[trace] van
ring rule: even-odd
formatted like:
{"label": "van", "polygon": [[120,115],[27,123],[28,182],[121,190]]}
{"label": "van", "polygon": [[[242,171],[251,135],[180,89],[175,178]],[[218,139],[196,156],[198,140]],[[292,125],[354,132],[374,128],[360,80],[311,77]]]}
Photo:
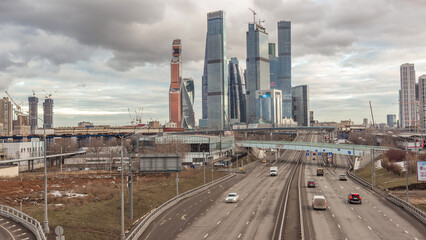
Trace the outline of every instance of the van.
{"label": "van", "polygon": [[322,209],[326,210],[326,200],[324,196],[320,195],[316,195],[313,197],[312,204],[313,209]]}
{"label": "van", "polygon": [[317,168],[317,176],[323,176],[324,172],[323,168]]}

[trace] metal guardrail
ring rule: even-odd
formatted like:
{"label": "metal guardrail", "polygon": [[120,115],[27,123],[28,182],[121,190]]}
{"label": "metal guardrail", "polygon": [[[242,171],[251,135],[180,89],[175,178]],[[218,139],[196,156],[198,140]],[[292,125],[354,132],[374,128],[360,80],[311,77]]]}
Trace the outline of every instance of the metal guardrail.
{"label": "metal guardrail", "polygon": [[179,202],[183,200],[199,193],[213,186],[230,178],[235,176],[235,173],[233,173],[222,177],[214,181],[198,187],[181,194],[169,200],[158,207],[154,209],[141,220],[136,226],[132,228],[130,233],[127,233],[126,240],[130,240],[137,239],[141,236],[148,226],[161,214],[165,211]]}
{"label": "metal guardrail", "polygon": [[[385,197],[389,201],[402,208],[409,213],[415,217],[424,224],[426,225],[426,213],[421,210],[417,208],[411,204],[395,196],[390,193],[387,193]],[[374,189],[372,189],[372,184],[355,175],[353,172],[353,167],[351,163],[351,167],[347,170],[348,175],[361,184],[368,188],[373,190],[376,194],[382,195]]]}
{"label": "metal guardrail", "polygon": [[37,239],[38,240],[46,240],[46,238],[43,232],[42,228],[40,224],[37,220],[22,212],[11,207],[4,205],[0,205],[0,215],[5,217],[10,218],[17,222],[21,223],[23,225],[33,233]]}

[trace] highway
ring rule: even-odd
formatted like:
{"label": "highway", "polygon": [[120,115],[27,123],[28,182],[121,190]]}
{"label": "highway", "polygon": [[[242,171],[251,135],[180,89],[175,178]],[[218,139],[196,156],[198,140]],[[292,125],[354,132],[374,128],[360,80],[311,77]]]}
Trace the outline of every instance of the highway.
{"label": "highway", "polygon": [[[335,155],[335,163],[333,167],[325,167],[324,176],[316,176],[316,169],[321,166],[322,160],[320,156],[317,156],[317,160],[308,159],[305,168],[305,210],[309,213],[313,227],[311,239],[426,239],[426,228],[404,212],[373,192],[365,189],[361,185],[351,180],[348,176],[348,181],[340,181],[338,176],[346,172],[349,165],[345,156]],[[313,195],[324,195],[327,201],[327,210],[323,211],[319,210],[312,210],[311,203]],[[362,204],[349,204],[347,200],[349,192],[356,192],[360,194],[362,198]],[[316,188],[306,188],[307,179],[314,179],[316,182]]]}
{"label": "highway", "polygon": [[35,240],[36,238],[32,232],[31,232],[26,228],[20,224],[7,218],[0,216],[0,239],[3,240]]}

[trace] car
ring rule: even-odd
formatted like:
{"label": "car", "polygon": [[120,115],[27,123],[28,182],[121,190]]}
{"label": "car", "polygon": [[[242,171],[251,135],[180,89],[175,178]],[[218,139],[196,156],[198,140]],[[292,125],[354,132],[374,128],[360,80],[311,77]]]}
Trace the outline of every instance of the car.
{"label": "car", "polygon": [[358,194],[360,193],[355,193],[353,192],[349,194],[348,197],[348,203],[357,203],[361,204],[362,203],[362,199],[360,195]]}
{"label": "car", "polygon": [[313,156],[312,160],[316,160],[315,156],[314,158]]}
{"label": "car", "polygon": [[322,195],[316,195],[313,197],[312,204],[313,209],[321,209],[326,210],[326,203],[327,205],[325,197]]}
{"label": "car", "polygon": [[346,174],[340,174],[339,176],[339,180],[342,181],[347,181],[347,177]]}
{"label": "car", "polygon": [[239,199],[239,195],[236,193],[229,193],[226,198],[225,201],[227,203],[234,203],[238,201]]}
{"label": "car", "polygon": [[323,176],[324,174],[324,169],[322,168],[317,168],[317,176]]}
{"label": "car", "polygon": [[266,159],[264,159],[263,158],[262,163],[266,163]]}
{"label": "car", "polygon": [[307,186],[308,188],[312,187],[315,188],[315,181],[313,180],[308,180],[307,182]]}
{"label": "car", "polygon": [[213,166],[218,167],[225,167],[225,163],[221,162],[217,162],[213,164],[215,165]]}

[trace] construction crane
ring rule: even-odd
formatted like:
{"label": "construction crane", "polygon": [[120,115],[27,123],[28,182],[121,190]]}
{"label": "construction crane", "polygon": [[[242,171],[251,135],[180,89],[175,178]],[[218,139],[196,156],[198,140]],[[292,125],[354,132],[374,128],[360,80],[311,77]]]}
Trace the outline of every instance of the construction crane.
{"label": "construction crane", "polygon": [[254,9],[253,11],[251,8],[247,8],[253,13],[253,23],[256,23],[256,19],[255,21],[256,15],[257,14]]}
{"label": "construction crane", "polygon": [[24,123],[24,116],[29,116],[25,114],[21,111],[21,106],[18,104],[16,102],[10,94],[6,91],[5,92],[10,99],[14,104],[16,107],[16,109],[14,109],[15,114],[17,115],[19,124],[20,130],[22,134],[23,139],[24,143],[26,140],[26,136],[27,136]]}
{"label": "construction crane", "polygon": [[[52,92],[48,92],[43,89],[42,89],[45,93],[45,97],[46,99],[50,99],[52,95]],[[54,93],[58,92],[59,91],[54,91]]]}
{"label": "construction crane", "polygon": [[372,101],[369,101],[370,109],[372,118],[373,128],[375,128],[375,125],[373,113],[371,102]]}
{"label": "construction crane", "polygon": [[131,122],[130,120],[131,125],[134,125],[135,124],[135,120],[132,118],[131,113],[129,107],[128,109],[129,115]]}

